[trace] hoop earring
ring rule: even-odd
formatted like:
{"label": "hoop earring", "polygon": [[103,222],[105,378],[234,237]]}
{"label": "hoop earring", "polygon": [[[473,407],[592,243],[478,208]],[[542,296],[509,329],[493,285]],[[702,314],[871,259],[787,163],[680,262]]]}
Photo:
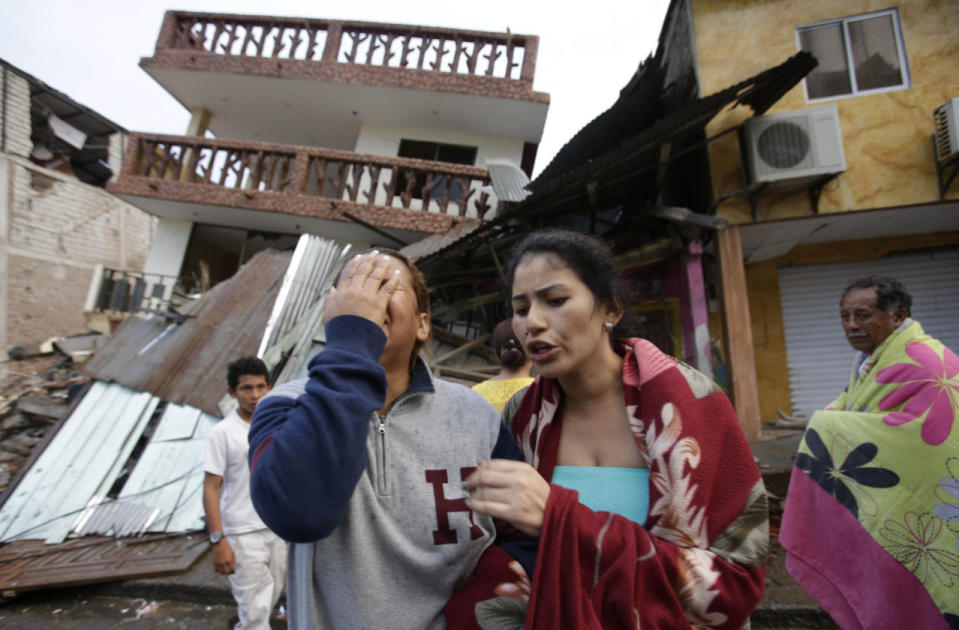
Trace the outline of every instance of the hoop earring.
{"label": "hoop earring", "polygon": [[606,322],[604,326],[605,330],[608,334],[612,333],[614,329],[614,324],[610,322]]}

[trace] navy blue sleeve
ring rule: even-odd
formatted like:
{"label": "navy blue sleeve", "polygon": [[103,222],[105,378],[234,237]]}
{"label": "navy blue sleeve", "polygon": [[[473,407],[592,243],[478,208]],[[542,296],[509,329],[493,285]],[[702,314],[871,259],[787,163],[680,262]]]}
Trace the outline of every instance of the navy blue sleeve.
{"label": "navy blue sleeve", "polygon": [[342,520],[355,487],[367,465],[368,457],[366,442],[372,413],[384,406],[387,385],[385,371],[377,362],[387,339],[377,324],[361,317],[343,314],[326,323],[327,346],[310,363],[306,392],[295,399],[279,395],[267,397],[256,406],[250,429],[251,496],[255,509],[266,525],[283,539],[294,542],[308,542],[323,538],[332,533]]}
{"label": "navy blue sleeve", "polygon": [[498,437],[492,453],[491,458],[498,459],[510,459],[520,461],[524,461],[524,457],[520,447],[511,431],[506,426],[502,421],[500,425]]}

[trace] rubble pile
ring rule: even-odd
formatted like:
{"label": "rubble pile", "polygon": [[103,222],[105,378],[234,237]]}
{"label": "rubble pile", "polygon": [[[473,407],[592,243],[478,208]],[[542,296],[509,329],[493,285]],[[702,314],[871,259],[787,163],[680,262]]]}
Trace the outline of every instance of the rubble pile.
{"label": "rubble pile", "polygon": [[28,459],[36,446],[66,413],[70,402],[88,380],[75,369],[73,359],[58,353],[42,356],[0,364],[0,492],[5,491],[14,477]]}

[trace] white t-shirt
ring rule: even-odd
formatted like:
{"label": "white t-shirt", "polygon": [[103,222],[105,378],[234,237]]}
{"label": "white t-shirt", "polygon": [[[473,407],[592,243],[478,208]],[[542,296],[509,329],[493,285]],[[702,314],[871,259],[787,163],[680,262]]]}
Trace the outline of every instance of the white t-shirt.
{"label": "white t-shirt", "polygon": [[204,471],[224,477],[220,497],[222,529],[225,534],[240,534],[267,528],[255,511],[250,496],[250,480],[248,460],[249,445],[248,440],[249,424],[241,419],[235,411],[214,426],[207,437],[204,461]]}

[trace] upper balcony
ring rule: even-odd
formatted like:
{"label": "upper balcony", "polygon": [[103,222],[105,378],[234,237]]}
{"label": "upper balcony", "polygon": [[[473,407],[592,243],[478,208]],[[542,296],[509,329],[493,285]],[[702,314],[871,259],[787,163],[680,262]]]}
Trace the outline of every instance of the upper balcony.
{"label": "upper balcony", "polygon": [[216,225],[291,234],[314,233],[345,240],[397,245],[384,237],[410,243],[426,234],[444,233],[459,222],[490,218],[496,205],[487,168],[406,158],[378,156],[322,148],[183,136],[132,133],[121,172],[116,181],[108,185],[109,191],[153,215]]}
{"label": "upper balcony", "polygon": [[532,90],[538,43],[536,36],[377,23],[167,11],[152,57],[141,59],[140,66],[187,108],[205,107],[212,113],[210,128],[217,136],[353,150],[360,127],[365,123],[422,128],[438,128],[539,143],[550,96]]}

